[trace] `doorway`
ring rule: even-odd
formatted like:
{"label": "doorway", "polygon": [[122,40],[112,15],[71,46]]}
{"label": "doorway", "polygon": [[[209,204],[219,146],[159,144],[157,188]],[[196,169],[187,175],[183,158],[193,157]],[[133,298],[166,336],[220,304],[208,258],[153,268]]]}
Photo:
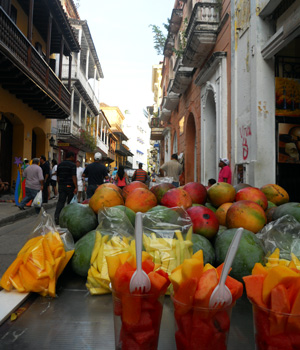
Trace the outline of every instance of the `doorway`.
{"label": "doorway", "polygon": [[186,129],[185,136],[186,134],[185,161],[185,181],[186,183],[191,182],[193,182],[197,180],[196,174],[196,170],[197,168],[195,158],[196,160],[196,150],[195,152],[196,146],[196,128],[195,124],[194,115],[190,114],[187,120]]}

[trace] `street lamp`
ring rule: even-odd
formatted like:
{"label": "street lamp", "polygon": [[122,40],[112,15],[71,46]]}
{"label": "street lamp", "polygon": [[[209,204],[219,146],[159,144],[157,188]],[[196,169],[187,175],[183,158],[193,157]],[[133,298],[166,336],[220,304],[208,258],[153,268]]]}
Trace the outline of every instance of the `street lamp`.
{"label": "street lamp", "polygon": [[52,135],[51,138],[49,140],[50,147],[54,147],[55,145],[55,140]]}

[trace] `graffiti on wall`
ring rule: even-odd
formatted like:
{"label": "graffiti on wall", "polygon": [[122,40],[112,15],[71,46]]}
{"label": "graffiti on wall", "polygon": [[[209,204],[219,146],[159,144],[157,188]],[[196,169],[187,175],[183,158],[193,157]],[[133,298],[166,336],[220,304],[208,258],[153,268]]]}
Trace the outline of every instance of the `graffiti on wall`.
{"label": "graffiti on wall", "polygon": [[242,140],[242,156],[244,161],[247,160],[249,153],[248,138],[252,135],[251,131],[251,127],[248,125],[244,126],[242,126],[239,128],[240,136]]}

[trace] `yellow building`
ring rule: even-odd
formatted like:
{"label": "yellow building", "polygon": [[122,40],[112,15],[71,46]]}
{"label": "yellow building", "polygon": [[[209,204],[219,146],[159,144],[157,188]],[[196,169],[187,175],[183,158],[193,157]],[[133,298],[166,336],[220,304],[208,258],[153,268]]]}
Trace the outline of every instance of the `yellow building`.
{"label": "yellow building", "polygon": [[[16,160],[26,158],[30,159],[44,155],[48,158],[50,154],[51,119],[66,119],[70,113],[71,96],[70,91],[70,80],[68,87],[64,86],[61,80],[63,55],[69,57],[70,67],[72,60],[72,52],[78,52],[80,48],[74,33],[60,3],[54,0],[27,1],[23,0],[0,0],[0,116],[0,176],[3,181],[8,181],[12,186],[17,177],[17,167]],[[59,71],[55,74],[56,57],[59,53]]]}
{"label": "yellow building", "polygon": [[111,170],[115,167],[119,167],[121,164],[125,167],[129,167],[128,164],[127,157],[133,155],[126,144],[128,137],[124,134],[123,129],[123,122],[125,118],[123,114],[119,108],[114,106],[112,107],[105,104],[101,102],[100,107],[105,114],[111,126],[111,131],[117,139],[115,147],[115,159],[113,163],[111,163]]}

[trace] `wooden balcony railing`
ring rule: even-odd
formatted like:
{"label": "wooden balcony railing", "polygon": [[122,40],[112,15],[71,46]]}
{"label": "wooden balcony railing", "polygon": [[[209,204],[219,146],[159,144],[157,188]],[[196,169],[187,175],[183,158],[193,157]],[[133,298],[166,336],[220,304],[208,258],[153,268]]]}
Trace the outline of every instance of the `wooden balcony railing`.
{"label": "wooden balcony railing", "polygon": [[[34,82],[34,88],[39,88],[39,92],[43,93],[46,99],[49,99],[53,114],[53,101],[57,104],[64,110],[61,117],[66,117],[65,113],[69,111],[71,99],[70,93],[52,70],[48,64],[24,35],[0,6],[0,56],[4,59],[8,59],[5,64],[13,64],[13,67],[18,69],[20,73],[18,80],[12,81],[13,77],[10,77],[1,72],[0,77],[1,81],[7,82],[9,78],[10,85],[16,83],[15,89],[20,91],[21,87],[20,80],[20,75],[26,86],[24,94],[28,95],[28,86]],[[50,117],[47,113],[44,100],[43,105],[38,101],[30,103],[35,107],[43,114]],[[18,94],[22,97],[22,92]],[[57,113],[59,118],[59,110]],[[50,114],[50,106],[49,111]]]}

